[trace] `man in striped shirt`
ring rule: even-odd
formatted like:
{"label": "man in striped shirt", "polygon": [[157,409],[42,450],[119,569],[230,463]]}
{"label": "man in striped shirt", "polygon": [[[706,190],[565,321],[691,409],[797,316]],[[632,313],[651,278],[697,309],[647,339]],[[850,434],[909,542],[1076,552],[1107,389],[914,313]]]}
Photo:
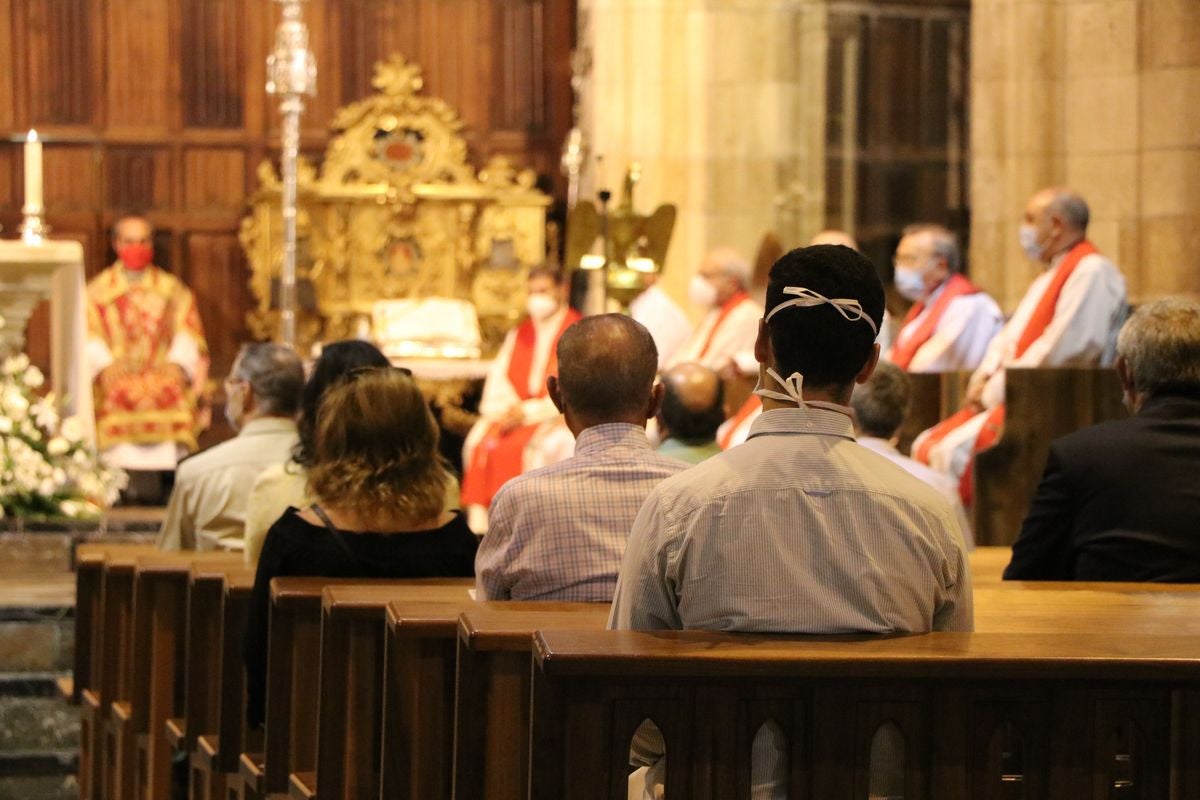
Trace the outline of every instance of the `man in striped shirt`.
{"label": "man in striped shirt", "polygon": [[[847,247],[824,245],[791,251],[772,266],[767,295],[769,312],[761,323],[755,347],[764,412],[753,425],[747,442],[661,483],[650,495],[636,518],[621,568],[609,626],[621,629],[682,629],[817,634],[918,632],[973,629],[971,582],[963,541],[950,505],[940,493],[855,441],[849,402],[853,386],[870,378],[880,353],[875,341],[883,313],[884,292],[871,261]],[[782,796],[783,763],[775,741],[754,762],[754,797]],[[639,750],[642,763],[654,763],[661,750],[645,740]],[[663,766],[659,758],[647,781],[651,786]]]}
{"label": "man in striped shirt", "polygon": [[493,501],[489,529],[476,555],[477,598],[595,602],[611,602],[621,558],[634,517],[647,495],[662,480],[687,468],[688,464],[654,452],[645,433],[646,422],[658,412],[663,388],[655,385],[657,354],[653,339],[642,325],[623,315],[613,314],[585,318],[566,330],[557,343],[559,375],[548,379],[549,394],[577,440],[573,458],[527,473],[504,484]]}

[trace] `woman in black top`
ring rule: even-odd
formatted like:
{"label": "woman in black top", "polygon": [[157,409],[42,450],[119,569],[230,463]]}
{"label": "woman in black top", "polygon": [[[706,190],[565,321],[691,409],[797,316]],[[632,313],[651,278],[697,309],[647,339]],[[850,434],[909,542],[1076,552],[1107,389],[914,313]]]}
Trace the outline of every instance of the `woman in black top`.
{"label": "woman in black top", "polygon": [[308,469],[309,492],[319,500],[306,509],[289,508],[268,532],[258,564],[246,629],[245,648],[249,723],[261,726],[264,717],[270,582],[276,576],[407,578],[473,575],[477,539],[467,526],[462,511],[443,511],[447,471],[438,453],[438,429],[414,380],[400,370],[376,369],[361,373],[329,392],[318,413],[314,452]]}

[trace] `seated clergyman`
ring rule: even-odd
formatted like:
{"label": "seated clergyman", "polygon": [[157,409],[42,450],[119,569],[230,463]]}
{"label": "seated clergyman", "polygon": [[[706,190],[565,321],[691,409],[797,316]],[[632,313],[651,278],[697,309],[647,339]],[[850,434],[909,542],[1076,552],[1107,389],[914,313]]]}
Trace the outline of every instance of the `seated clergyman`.
{"label": "seated clergyman", "polygon": [[[958,522],[946,498],[887,459],[856,443],[848,404],[854,384],[868,380],[880,355],[875,340],[883,312],[884,292],[873,265],[863,256],[842,246],[814,246],[786,253],[771,269],[766,313],[755,346],[764,411],[753,425],[747,441],[661,483],[648,497],[632,527],[609,622],[616,629],[689,629],[789,633],[890,633],[941,630],[973,630],[971,579]],[[752,777],[754,791],[783,797],[782,760],[777,744],[756,755]],[[643,734],[636,749],[635,764],[653,764],[646,782],[651,791],[663,775],[662,744]]]}
{"label": "seated clergyman", "polygon": [[1052,442],[1046,468],[1015,546],[1004,579],[1053,580],[1200,582],[1200,406],[1200,304],[1190,300],[1168,298],[1138,309],[1119,334],[1116,367],[1132,417],[1103,423],[1068,435]]}

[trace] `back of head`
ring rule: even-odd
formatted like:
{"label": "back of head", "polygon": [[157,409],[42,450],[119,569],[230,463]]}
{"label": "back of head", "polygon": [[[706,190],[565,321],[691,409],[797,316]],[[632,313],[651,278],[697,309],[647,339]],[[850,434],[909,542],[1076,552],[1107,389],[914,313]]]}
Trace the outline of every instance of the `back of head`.
{"label": "back of head", "polygon": [[323,397],[330,388],[358,370],[373,368],[389,367],[390,363],[380,350],[370,343],[359,340],[347,340],[329,344],[324,347],[303,390],[300,418],[298,424],[300,437],[294,459],[297,463],[307,466],[313,459],[317,415]]}
{"label": "back of head", "polygon": [[564,331],[557,344],[558,378],[564,409],[590,425],[619,420],[648,409],[653,388],[658,360],[657,348],[647,329],[639,323],[621,314],[605,314],[584,318]]}
{"label": "back of head", "polygon": [[292,349],[273,343],[252,343],[243,347],[237,359],[235,377],[248,382],[253,389],[255,401],[263,415],[292,417],[299,411],[304,383],[303,365],[299,357]]}
{"label": "back of head", "polygon": [[436,517],[443,506],[446,475],[438,450],[438,429],[421,392],[411,377],[398,369],[370,369],[331,388],[321,404],[318,416],[314,458],[308,472],[310,490],[329,506],[350,511],[370,525],[381,526],[398,519],[416,524]]}
{"label": "back of head", "polygon": [[694,441],[712,441],[724,419],[724,387],[717,372],[698,364],[685,363],[668,370],[663,376],[664,392],[662,406],[659,417],[668,435],[678,439]]}
{"label": "back of head", "polygon": [[903,369],[889,362],[880,361],[872,375],[865,383],[855,386],[851,400],[858,428],[863,435],[890,440],[903,423],[910,400],[910,381]]}
{"label": "back of head", "polygon": [[795,296],[784,292],[788,287],[805,288],[831,300],[842,299],[857,301],[866,315],[874,322],[875,330],[864,320],[849,320],[833,306],[827,303],[806,307],[789,307],[775,314],[768,323],[777,371],[785,377],[796,371],[804,375],[804,385],[815,388],[847,390],[872,355],[877,330],[883,321],[884,291],[872,261],[856,251],[840,245],[817,245],[790,251],[772,266],[766,299],[767,313]]}
{"label": "back of head", "polygon": [[1139,308],[1122,327],[1118,340],[1117,355],[1127,363],[1136,391],[1146,396],[1177,390],[1192,392],[1200,391],[1200,303],[1182,298],[1169,298],[1150,303]]}

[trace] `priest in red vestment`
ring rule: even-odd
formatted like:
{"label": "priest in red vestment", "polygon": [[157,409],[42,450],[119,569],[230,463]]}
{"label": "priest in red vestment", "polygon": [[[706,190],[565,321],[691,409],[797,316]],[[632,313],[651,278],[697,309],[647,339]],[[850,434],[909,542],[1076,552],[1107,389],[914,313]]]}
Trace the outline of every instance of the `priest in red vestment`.
{"label": "priest in red vestment", "polygon": [[750,263],[730,248],[718,248],[707,255],[689,284],[688,299],[706,313],[698,326],[670,360],[669,367],[684,363],[696,363],[719,372],[732,366],[738,354],[752,352],[763,310],[748,294],[752,276]]}
{"label": "priest in red vestment", "polygon": [[955,234],[943,226],[935,224],[915,224],[905,228],[894,257],[894,280],[897,291],[913,303],[891,347],[885,351],[885,358],[908,372],[944,372],[975,369],[981,362],[991,341],[1003,326],[1003,314],[995,301],[962,274],[962,257]]}
{"label": "priest in red vestment", "polygon": [[1021,247],[1029,258],[1042,264],[1043,272],[1032,283],[1009,321],[991,343],[983,360],[970,379],[965,406],[956,414],[921,434],[912,446],[913,457],[959,480],[964,500],[968,505],[973,495],[971,469],[974,453],[997,442],[1004,424],[1004,380],[1006,367],[1051,367],[1110,365],[1114,356],[1116,335],[1127,312],[1125,280],[1117,268],[1085,237],[1090,211],[1082,197],[1066,189],[1051,188],[1040,191],[1029,200],[1020,232]]}
{"label": "priest in red vestment", "polygon": [[115,223],[113,245],[118,260],[87,283],[88,338],[84,356],[93,378],[98,444],[109,463],[129,470],[172,471],[180,457],[197,449],[197,436],[201,428],[198,401],[208,376],[209,355],[194,294],[173,275],[153,264],[152,226],[142,217],[130,216]]}
{"label": "priest in red vestment", "polygon": [[567,304],[567,284],[561,272],[545,265],[530,271],[527,302],[528,317],[508,334],[486,378],[480,405],[480,418],[468,435],[464,446],[462,500],[474,532],[483,533],[487,530],[486,511],[495,493],[505,482],[529,470],[562,460],[573,453],[573,438],[547,392],[546,377],[557,374],[556,346],[560,335],[581,316]]}

